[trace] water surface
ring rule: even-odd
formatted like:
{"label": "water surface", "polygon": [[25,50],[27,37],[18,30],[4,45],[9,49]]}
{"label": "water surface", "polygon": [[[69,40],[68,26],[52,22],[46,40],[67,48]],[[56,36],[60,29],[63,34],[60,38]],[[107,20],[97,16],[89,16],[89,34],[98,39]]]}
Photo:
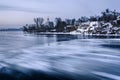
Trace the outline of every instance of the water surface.
{"label": "water surface", "polygon": [[0,80],[51,80],[120,80],[120,41],[119,37],[92,36],[71,35],[41,35],[29,34],[25,34],[22,32],[0,32]]}

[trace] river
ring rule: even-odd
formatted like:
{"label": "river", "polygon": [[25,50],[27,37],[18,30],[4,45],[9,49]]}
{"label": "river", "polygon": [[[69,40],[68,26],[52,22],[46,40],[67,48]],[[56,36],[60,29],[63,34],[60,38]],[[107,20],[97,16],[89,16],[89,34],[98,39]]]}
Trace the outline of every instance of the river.
{"label": "river", "polygon": [[118,37],[92,36],[72,35],[63,34],[61,35],[44,35],[26,34],[20,31],[16,32],[11,32],[7,31],[9,32],[0,32],[0,80],[120,80],[120,38]]}

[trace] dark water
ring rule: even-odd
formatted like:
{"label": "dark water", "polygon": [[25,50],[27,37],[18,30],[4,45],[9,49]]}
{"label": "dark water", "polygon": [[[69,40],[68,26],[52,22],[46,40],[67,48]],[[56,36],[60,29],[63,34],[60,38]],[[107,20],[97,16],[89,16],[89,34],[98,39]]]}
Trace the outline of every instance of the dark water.
{"label": "dark water", "polygon": [[120,39],[117,37],[110,37],[100,36],[102,37],[94,36],[90,36],[70,35],[40,35],[28,34],[24,34],[21,32],[0,32],[0,80],[120,80]]}

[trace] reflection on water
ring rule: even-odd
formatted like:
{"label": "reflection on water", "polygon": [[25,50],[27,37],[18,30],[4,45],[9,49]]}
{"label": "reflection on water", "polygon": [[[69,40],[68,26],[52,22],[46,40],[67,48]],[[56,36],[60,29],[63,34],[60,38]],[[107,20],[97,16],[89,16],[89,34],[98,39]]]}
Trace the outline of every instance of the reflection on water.
{"label": "reflection on water", "polygon": [[42,35],[24,34],[21,32],[1,32],[0,35],[0,80],[51,80],[120,80],[120,41],[119,37],[115,37],[115,38],[111,37],[99,36],[91,36],[71,35]]}

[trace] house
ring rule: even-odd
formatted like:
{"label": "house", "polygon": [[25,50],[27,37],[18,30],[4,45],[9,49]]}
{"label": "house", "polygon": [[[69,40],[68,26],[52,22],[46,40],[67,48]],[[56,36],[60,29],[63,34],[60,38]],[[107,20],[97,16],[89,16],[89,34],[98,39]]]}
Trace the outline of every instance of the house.
{"label": "house", "polygon": [[90,22],[83,22],[85,23],[81,23],[78,27],[77,32],[79,32],[83,34],[87,32],[90,25]]}
{"label": "house", "polygon": [[90,22],[90,25],[89,26],[91,30],[95,30],[95,28],[101,27],[101,26],[100,22],[96,21]]}
{"label": "house", "polygon": [[78,29],[84,28],[85,29],[89,27],[90,23],[91,22],[82,22],[84,23],[80,23],[80,26],[79,24]]}
{"label": "house", "polygon": [[65,27],[65,31],[68,32],[75,31],[76,29],[76,27],[72,25],[68,25]]}

